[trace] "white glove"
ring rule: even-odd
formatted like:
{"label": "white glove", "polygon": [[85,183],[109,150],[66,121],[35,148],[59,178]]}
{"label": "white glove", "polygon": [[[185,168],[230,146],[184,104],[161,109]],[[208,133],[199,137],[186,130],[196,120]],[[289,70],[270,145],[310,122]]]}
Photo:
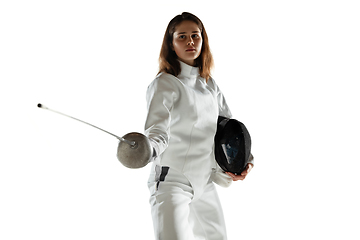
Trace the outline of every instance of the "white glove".
{"label": "white glove", "polygon": [[230,186],[233,181],[231,177],[227,174],[219,167],[217,163],[216,164],[216,168],[213,168],[213,173],[212,171],[211,177],[212,181],[216,183],[218,185],[226,188]]}

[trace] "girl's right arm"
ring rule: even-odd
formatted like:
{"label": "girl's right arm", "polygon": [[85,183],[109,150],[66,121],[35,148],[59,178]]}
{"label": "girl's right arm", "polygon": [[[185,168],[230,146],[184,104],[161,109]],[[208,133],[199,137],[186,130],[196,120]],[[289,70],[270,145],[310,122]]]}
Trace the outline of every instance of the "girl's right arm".
{"label": "girl's right arm", "polygon": [[147,108],[148,112],[145,124],[145,134],[149,139],[156,153],[156,156],[158,156],[164,152],[168,145],[170,137],[171,109],[172,110],[174,103],[177,99],[179,95],[175,82],[172,75],[168,74],[159,74],[155,80],[148,87],[146,96],[147,102]]}

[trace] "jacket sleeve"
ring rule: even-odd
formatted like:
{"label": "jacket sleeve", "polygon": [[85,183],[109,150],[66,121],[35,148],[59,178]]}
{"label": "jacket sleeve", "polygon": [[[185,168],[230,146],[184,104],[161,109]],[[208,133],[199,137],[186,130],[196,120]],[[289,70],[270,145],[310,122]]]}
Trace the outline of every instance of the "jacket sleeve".
{"label": "jacket sleeve", "polygon": [[214,82],[215,89],[217,96],[218,108],[219,112],[219,116],[222,116],[228,118],[232,118],[232,115],[230,110],[226,102],[225,98],[223,94],[217,85]]}
{"label": "jacket sleeve", "polygon": [[[210,78],[208,84],[214,89],[216,96],[217,99],[219,116],[230,118],[232,117],[231,111],[230,110],[226,102],[225,98],[223,94],[215,82],[212,78]],[[229,187],[232,183],[232,178],[223,171],[217,163],[216,161],[215,163],[215,167],[212,172],[211,177],[212,181],[216,183],[218,185],[222,187]]]}
{"label": "jacket sleeve", "polygon": [[160,74],[148,87],[146,96],[147,102],[147,116],[145,124],[145,134],[149,139],[155,151],[157,156],[158,156],[164,152],[168,145],[170,137],[170,133],[171,113],[174,103],[179,96],[179,92],[174,80],[173,77],[167,74]]}

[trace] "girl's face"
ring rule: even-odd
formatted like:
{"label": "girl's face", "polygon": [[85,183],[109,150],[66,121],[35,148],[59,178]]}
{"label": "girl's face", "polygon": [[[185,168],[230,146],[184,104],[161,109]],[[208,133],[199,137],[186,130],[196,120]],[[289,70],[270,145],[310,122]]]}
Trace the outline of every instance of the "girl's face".
{"label": "girl's face", "polygon": [[173,35],[172,49],[176,52],[176,54],[180,60],[189,65],[194,66],[195,62],[194,60],[201,54],[202,43],[202,39],[200,30],[198,26],[195,22],[186,20],[179,24],[176,28],[176,30]]}

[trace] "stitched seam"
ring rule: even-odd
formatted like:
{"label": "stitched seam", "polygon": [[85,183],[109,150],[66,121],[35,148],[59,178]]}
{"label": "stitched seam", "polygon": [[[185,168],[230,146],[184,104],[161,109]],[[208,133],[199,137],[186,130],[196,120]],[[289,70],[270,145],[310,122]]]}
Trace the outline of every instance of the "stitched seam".
{"label": "stitched seam", "polygon": [[184,164],[182,168],[182,171],[184,171],[185,166],[188,160],[188,156],[192,143],[192,134],[194,127],[194,125],[193,125],[190,133],[188,150],[187,151],[185,156],[185,160]]}

